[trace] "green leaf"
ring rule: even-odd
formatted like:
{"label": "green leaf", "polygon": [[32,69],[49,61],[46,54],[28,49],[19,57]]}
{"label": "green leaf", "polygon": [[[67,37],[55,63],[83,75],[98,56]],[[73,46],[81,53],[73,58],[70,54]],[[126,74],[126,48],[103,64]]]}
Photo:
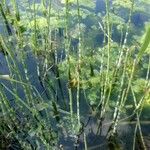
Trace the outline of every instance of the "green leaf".
{"label": "green leaf", "polygon": [[144,92],[145,86],[147,81],[145,79],[139,78],[133,82],[133,91],[136,93]]}
{"label": "green leaf", "polygon": [[141,58],[148,47],[148,46],[150,42],[150,27],[149,27],[146,33],[146,35],[142,46],[137,56],[137,60],[140,61]]}

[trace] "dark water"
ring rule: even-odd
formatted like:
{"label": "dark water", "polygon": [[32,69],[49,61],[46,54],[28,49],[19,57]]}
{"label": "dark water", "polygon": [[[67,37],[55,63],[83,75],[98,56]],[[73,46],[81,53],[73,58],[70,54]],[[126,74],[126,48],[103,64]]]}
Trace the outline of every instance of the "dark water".
{"label": "dark water", "polygon": [[[108,149],[108,144],[105,136],[109,127],[109,125],[104,126],[101,135],[96,135],[98,123],[96,119],[92,118],[91,119],[88,125],[85,130],[85,132],[87,136],[87,140],[89,149],[94,150],[104,149]],[[28,74],[30,82],[33,86],[35,86],[39,93],[43,93],[44,89],[41,84],[37,73],[37,61],[30,52],[25,61],[25,63],[27,66]],[[133,140],[133,135],[134,127],[136,126],[127,124],[125,125],[119,125],[118,130],[119,143],[125,148],[123,149],[131,149],[131,147]],[[142,13],[134,13],[131,20],[133,24],[137,27],[142,28],[144,27],[144,22],[148,20],[150,17]],[[75,137],[71,137],[69,136],[64,138],[64,137],[63,133],[60,139],[59,144],[60,144],[64,145],[65,149],[66,150],[74,149],[73,148]],[[0,53],[0,74],[5,75],[5,74],[9,74],[9,70],[6,61],[5,57],[3,53]],[[97,0],[95,9],[90,11],[96,15],[100,12],[105,15],[105,2],[101,0]],[[90,109],[89,108],[84,102],[84,96],[82,97],[81,106],[81,113],[83,117],[82,121],[83,121],[85,125],[87,121],[88,121],[89,117],[87,114],[87,109]],[[101,46],[101,45],[103,41],[103,36],[101,33],[97,33],[95,37],[95,46],[93,47]],[[88,31],[91,27],[91,26],[95,24],[96,23],[91,21],[93,21],[90,17],[85,20],[83,20],[83,23],[85,23]],[[145,136],[149,136],[150,130],[149,126],[147,125],[143,125],[142,128],[143,133]],[[24,98],[24,93],[21,88],[18,84],[18,94],[23,100]],[[23,77],[24,75],[23,65],[18,60],[18,67],[21,73]],[[104,124],[109,122],[111,121],[111,117],[109,116],[113,115],[110,112],[104,121]],[[84,149],[83,138],[81,134],[80,140],[81,139],[79,147],[80,150]],[[78,44],[78,41],[79,40],[75,39],[72,41],[72,45],[75,46]],[[5,33],[3,29],[4,28],[0,23],[0,33],[3,34]],[[7,96],[8,94],[8,99],[12,100],[14,98],[8,91]],[[67,98],[67,94],[66,92],[67,90],[66,85],[62,85],[64,86],[64,92]],[[120,37],[115,37],[115,35],[111,35],[117,42]],[[0,82],[1,82],[5,83],[8,87],[9,86],[9,82],[1,81]],[[46,97],[45,93],[42,97]],[[58,92],[60,92],[59,90],[58,88]],[[76,109],[76,107],[73,108]],[[145,114],[147,113],[146,111]]]}

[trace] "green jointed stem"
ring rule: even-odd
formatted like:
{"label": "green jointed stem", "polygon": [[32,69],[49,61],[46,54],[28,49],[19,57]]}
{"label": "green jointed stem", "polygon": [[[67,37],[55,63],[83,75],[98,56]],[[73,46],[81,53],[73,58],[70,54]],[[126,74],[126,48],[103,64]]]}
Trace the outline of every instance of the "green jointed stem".
{"label": "green jointed stem", "polygon": [[78,50],[79,48],[78,53],[78,57],[77,72],[77,82],[78,80],[77,89],[77,112],[78,124],[80,127],[80,79],[81,65],[80,67],[81,63],[81,52],[82,54],[81,49],[81,34],[80,19],[80,10],[79,6],[80,8],[79,4],[79,0],[77,0],[77,7],[78,21],[78,28],[79,34],[78,32],[79,43]]}

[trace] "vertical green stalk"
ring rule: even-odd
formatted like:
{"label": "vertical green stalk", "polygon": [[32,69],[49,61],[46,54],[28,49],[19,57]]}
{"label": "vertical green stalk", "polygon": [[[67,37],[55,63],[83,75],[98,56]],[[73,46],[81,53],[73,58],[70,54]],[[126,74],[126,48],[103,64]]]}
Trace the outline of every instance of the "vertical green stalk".
{"label": "vertical green stalk", "polygon": [[106,82],[109,82],[109,77],[108,73],[109,75],[110,63],[110,55],[111,43],[111,39],[110,24],[110,1],[109,0],[105,0],[106,4],[106,10],[107,22],[106,20],[107,28],[107,41],[108,39],[107,48],[107,69]]}
{"label": "vertical green stalk", "polygon": [[[132,0],[132,2],[130,10],[129,17],[127,25],[127,27],[124,40],[123,39],[123,44],[121,49],[119,57],[116,63],[118,69],[120,67],[122,59],[123,59],[124,50],[126,46],[129,32],[131,22],[131,18],[133,11],[134,4],[134,0]],[[121,41],[122,43],[122,40]]]}
{"label": "vertical green stalk", "polygon": [[86,137],[85,131],[84,133],[84,150],[88,150]]}
{"label": "vertical green stalk", "polygon": [[35,1],[37,0],[34,0],[33,4],[34,3],[33,5],[34,9],[33,15],[34,19],[34,33],[33,42],[34,48],[34,52],[37,56],[37,52],[36,52],[38,49],[37,36],[38,35],[37,30],[37,20],[36,11],[37,13],[36,8],[36,2]]}
{"label": "vertical green stalk", "polygon": [[81,61],[81,54],[82,56],[81,51],[81,34],[80,19],[80,11],[79,4],[79,0],[77,0],[77,6],[78,20],[78,28],[79,34],[78,33],[79,43],[78,50],[79,48],[78,53],[78,58],[77,73],[77,82],[78,80],[77,89],[77,114],[79,128],[80,126],[80,79],[81,65],[80,67]]}
{"label": "vertical green stalk", "polygon": [[[106,96],[107,89],[109,84],[109,77],[110,63],[110,54],[111,44],[111,40],[110,25],[110,13],[109,15],[110,11],[110,2],[109,0],[105,0],[106,6],[106,25],[107,35],[106,33],[107,37],[107,65],[105,79],[104,87],[103,96],[103,103],[104,103]],[[103,106],[102,110],[104,114],[105,111],[105,108]]]}
{"label": "vertical green stalk", "polygon": [[[115,131],[115,129],[117,125],[118,119],[120,115],[120,111],[124,103],[125,99],[126,99],[128,94],[129,88],[130,87],[134,72],[135,66],[136,63],[134,62],[131,75],[129,81],[128,86],[127,88],[123,90],[124,81],[125,77],[126,66],[128,59],[129,48],[126,52],[126,57],[125,57],[123,71],[121,79],[121,85],[119,89],[119,93],[116,104],[116,108],[114,112],[114,116],[113,120],[114,122],[110,128],[113,128],[111,134],[113,135]],[[130,10],[129,19],[127,27],[127,29],[123,45],[122,50],[120,53],[119,58],[117,62],[117,67],[118,68],[114,69],[113,77],[115,77],[119,68],[121,64],[121,60],[124,58],[123,56],[124,52],[123,49],[124,49],[127,42],[127,39],[130,25],[132,12],[133,11],[133,7],[134,3],[132,2],[131,8]],[[114,79],[112,79],[110,86],[109,92],[107,97],[106,104],[107,106],[107,102],[108,103],[112,88],[112,84]]]}
{"label": "vertical green stalk", "polygon": [[[67,0],[65,2],[65,17],[66,15],[65,20],[65,34],[66,40],[65,38],[65,43],[66,57],[68,65],[68,79],[70,83],[72,77],[71,77],[70,62],[70,58],[69,43],[70,43],[69,39],[68,35],[69,37],[68,33],[69,21],[68,23],[69,17],[69,1]],[[74,126],[73,123],[73,103],[72,92],[72,88],[70,87],[68,88],[69,98],[69,104],[70,114],[72,126]]]}

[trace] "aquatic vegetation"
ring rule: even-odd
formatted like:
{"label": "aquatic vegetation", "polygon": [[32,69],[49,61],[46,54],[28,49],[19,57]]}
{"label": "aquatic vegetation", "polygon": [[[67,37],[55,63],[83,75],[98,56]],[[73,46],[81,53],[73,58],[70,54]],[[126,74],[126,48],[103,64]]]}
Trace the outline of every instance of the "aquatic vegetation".
{"label": "aquatic vegetation", "polygon": [[[54,1],[40,0],[39,2],[26,0],[22,2],[15,0],[6,1],[2,0],[0,3],[0,13],[5,34],[0,34],[0,52],[6,63],[7,72],[0,72],[0,121],[4,122],[0,127],[0,136],[2,140],[8,142],[11,147],[16,147],[11,143],[15,142],[18,147],[15,149],[62,149],[71,144],[68,149],[87,149],[94,145],[89,143],[90,135],[94,135],[94,139],[98,137],[101,139],[105,138],[106,143],[101,147],[112,149],[124,149],[129,145],[121,144],[126,141],[120,141],[118,131],[123,122],[134,123],[131,127],[133,132],[131,149],[134,149],[139,145],[135,143],[140,141],[143,149],[146,149],[147,145],[142,132],[142,119],[143,113],[149,102],[150,77],[150,28],[149,23],[150,19],[147,9],[147,5],[150,5],[147,1],[131,0],[107,0],[103,1],[105,5],[103,9],[98,12],[94,11],[98,2],[89,0],[60,0]],[[134,17],[140,12],[143,22],[142,25],[137,25],[138,21]],[[3,149],[4,141],[0,146]],[[145,13],[147,18],[142,18]],[[103,143],[99,141],[98,145]],[[149,119],[150,115],[145,118]],[[92,129],[91,124],[94,126]]]}

